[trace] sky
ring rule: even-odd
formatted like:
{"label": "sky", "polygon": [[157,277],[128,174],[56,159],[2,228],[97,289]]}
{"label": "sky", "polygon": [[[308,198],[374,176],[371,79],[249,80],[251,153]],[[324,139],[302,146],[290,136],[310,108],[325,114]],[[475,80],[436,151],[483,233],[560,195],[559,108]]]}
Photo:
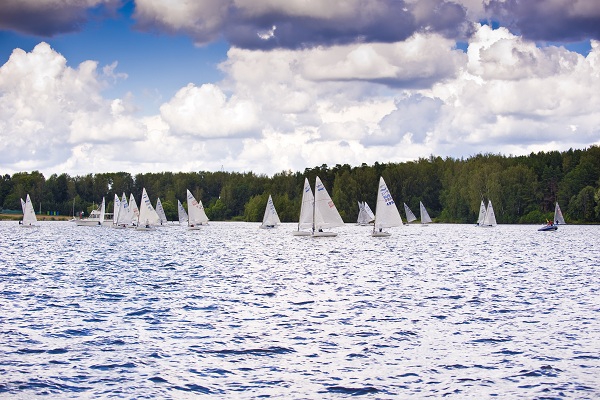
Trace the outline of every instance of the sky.
{"label": "sky", "polygon": [[600,144],[600,0],[180,0],[1,0],[0,5],[0,174],[38,170],[46,175],[66,173],[73,175],[124,171],[134,174],[146,172],[235,171],[271,175],[284,171],[300,171],[320,165],[402,162],[430,156],[465,158],[481,153],[520,155],[541,151],[580,149]]}

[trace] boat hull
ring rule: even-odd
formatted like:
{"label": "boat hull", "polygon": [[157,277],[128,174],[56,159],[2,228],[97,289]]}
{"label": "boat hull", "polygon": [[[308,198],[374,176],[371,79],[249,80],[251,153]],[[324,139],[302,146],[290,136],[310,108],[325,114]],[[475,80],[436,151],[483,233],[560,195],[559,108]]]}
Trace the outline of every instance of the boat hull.
{"label": "boat hull", "polygon": [[140,231],[152,231],[156,230],[156,228],[152,226],[148,227],[144,226],[140,227],[136,227],[135,230]]}
{"label": "boat hull", "polygon": [[559,228],[555,225],[549,225],[545,226],[544,226],[538,229],[538,231],[555,231]]}
{"label": "boat hull", "polygon": [[387,237],[391,236],[391,233],[387,232],[374,232],[370,235],[373,237]]}
{"label": "boat hull", "polygon": [[77,226],[102,226],[99,220],[77,220],[75,221],[74,221]]}
{"label": "boat hull", "polygon": [[315,232],[311,235],[314,237],[333,237],[337,236],[337,233],[333,232]]}
{"label": "boat hull", "polygon": [[201,229],[200,226],[188,226],[188,228],[186,229],[191,230],[199,230]]}
{"label": "boat hull", "polygon": [[311,236],[311,232],[309,231],[293,231],[292,234],[294,236]]}

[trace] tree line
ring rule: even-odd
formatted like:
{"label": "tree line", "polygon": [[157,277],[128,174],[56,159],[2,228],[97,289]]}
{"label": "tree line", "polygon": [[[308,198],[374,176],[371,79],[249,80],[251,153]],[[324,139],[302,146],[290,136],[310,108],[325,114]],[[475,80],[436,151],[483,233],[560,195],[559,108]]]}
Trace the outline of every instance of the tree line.
{"label": "tree line", "polygon": [[465,159],[430,157],[402,163],[378,163],[353,167],[347,164],[330,167],[325,164],[299,172],[285,171],[269,176],[245,172],[173,172],[131,174],[126,172],[89,174],[82,176],[71,176],[65,173],[46,178],[38,171],[7,174],[0,177],[0,204],[4,210],[20,210],[20,199],[30,194],[35,209],[43,213],[52,212],[67,215],[83,210],[88,214],[105,196],[108,208],[111,212],[114,194],[133,193],[139,206],[142,189],[145,187],[154,205],[160,197],[168,219],[177,219],[177,199],[185,203],[187,188],[203,203],[210,220],[228,220],[261,221],[269,193],[283,222],[298,221],[304,179],[308,178],[314,190],[315,177],[319,175],[345,222],[355,222],[358,214],[357,201],[366,201],[374,210],[379,176],[383,176],[394,199],[403,215],[402,202],[417,212],[420,200],[424,203],[433,219],[438,222],[472,223],[476,220],[481,200],[492,199],[498,223],[539,223],[552,218],[555,201],[559,203],[567,221],[586,223],[600,222],[600,147],[593,146],[582,150],[555,151],[532,153],[526,156],[507,156],[495,154],[478,154]]}

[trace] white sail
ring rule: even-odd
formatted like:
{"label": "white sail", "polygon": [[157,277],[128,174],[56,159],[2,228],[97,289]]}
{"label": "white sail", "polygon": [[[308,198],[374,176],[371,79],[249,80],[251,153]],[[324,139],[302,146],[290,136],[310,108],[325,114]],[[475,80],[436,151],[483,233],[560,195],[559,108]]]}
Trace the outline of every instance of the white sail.
{"label": "white sail", "polygon": [[369,222],[370,222],[374,221],[375,217],[375,215],[369,206],[368,203],[364,202],[363,201],[363,205],[365,210],[369,216],[370,220]]}
{"label": "white sail", "polygon": [[432,222],[432,221],[425,207],[421,201],[420,202],[420,208],[421,224],[428,224]]}
{"label": "white sail", "polygon": [[269,195],[262,223],[261,228],[266,228],[268,227],[271,228],[281,223],[279,218],[272,199],[271,195]]}
{"label": "white sail", "polygon": [[157,199],[156,207],[156,211],[159,217],[160,221],[160,225],[164,225],[168,223],[167,218],[164,209],[160,200],[160,198]]}
{"label": "white sail", "polygon": [[118,212],[117,219],[115,225],[121,227],[125,227],[131,224],[132,220],[132,214],[129,209],[129,207],[125,193],[123,193]]}
{"label": "white sail", "polygon": [[117,194],[115,193],[114,197],[113,208],[113,225],[117,225],[118,218],[119,214],[121,211],[121,204],[120,200]]}
{"label": "white sail", "polygon": [[139,222],[138,227],[142,225],[149,225],[151,226],[160,224],[160,218],[152,205],[148,195],[145,188],[143,188],[142,196],[140,204],[140,209],[138,221]]}
{"label": "white sail", "polygon": [[178,219],[180,224],[187,224],[188,222],[188,215],[185,209],[180,201],[178,199]]}
{"label": "white sail", "polygon": [[483,200],[482,199],[480,206],[479,214],[478,217],[477,221],[477,225],[482,225],[484,221],[486,212],[486,207]]}
{"label": "white sail", "polygon": [[303,190],[301,206],[298,225],[297,230],[293,231],[293,235],[300,236],[310,235],[310,232],[305,229],[312,229],[313,225],[314,205],[314,198],[313,193],[307,178],[305,178]]}
{"label": "white sail", "polygon": [[197,201],[188,188],[187,193],[188,215],[189,216],[188,223],[189,226],[203,225],[207,224],[209,220],[205,212],[203,205],[201,201]]}
{"label": "white sail", "polygon": [[554,219],[554,223],[558,225],[565,225],[566,223],[564,219],[563,215],[559,206],[558,202],[556,202],[555,207]]}
{"label": "white sail", "polygon": [[491,227],[493,227],[497,225],[495,215],[493,208],[492,202],[493,201],[489,200],[484,220],[482,226]]}
{"label": "white sail", "polygon": [[100,212],[99,217],[100,221],[100,225],[102,225],[104,221],[105,217],[105,199],[103,196],[102,202],[100,208]]}
{"label": "white sail", "polygon": [[313,222],[314,232],[317,232],[325,228],[329,228],[343,226],[344,223],[336,207],[319,177],[316,177],[315,189],[314,212],[314,224]]}
{"label": "white sail", "polygon": [[404,203],[404,207],[407,220],[407,224],[408,223],[412,222],[418,219],[416,217],[414,214],[410,209],[406,203]]}
{"label": "white sail", "polygon": [[375,217],[370,208],[366,202],[358,202],[359,212],[357,220],[357,224],[362,225],[367,225],[374,221]]}
{"label": "white sail", "polygon": [[26,194],[26,201],[21,200],[23,211],[23,215],[22,226],[32,226],[37,223],[37,219],[35,213],[29,194]]}
{"label": "white sail", "polygon": [[378,189],[378,194],[375,213],[375,219],[373,231],[373,235],[376,236],[389,235],[389,233],[383,231],[383,229],[402,225],[402,219],[396,205],[386,184],[382,176],[380,179]]}
{"label": "white sail", "polygon": [[139,219],[140,212],[134,197],[132,193],[130,194],[129,203],[129,207],[128,211],[129,217],[130,217],[132,222],[132,226],[137,225],[137,222]]}

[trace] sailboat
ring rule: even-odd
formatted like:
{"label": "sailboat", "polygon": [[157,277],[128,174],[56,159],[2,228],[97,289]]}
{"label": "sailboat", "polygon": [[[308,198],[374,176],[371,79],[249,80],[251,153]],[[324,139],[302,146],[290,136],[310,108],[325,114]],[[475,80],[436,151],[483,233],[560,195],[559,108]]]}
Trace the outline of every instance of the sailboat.
{"label": "sailboat", "polygon": [[160,198],[157,199],[156,207],[156,211],[159,217],[159,225],[163,226],[168,224],[166,223],[168,223],[166,215],[164,209],[160,200]]}
{"label": "sailboat", "polygon": [[311,231],[305,229],[312,229],[313,225],[314,204],[314,198],[313,193],[310,186],[307,178],[305,178],[299,220],[297,229],[291,233],[295,236],[311,236]]}
{"label": "sailboat", "polygon": [[21,199],[20,198],[23,212],[23,219],[19,222],[20,226],[25,227],[36,227],[37,219],[35,213],[29,194],[26,195],[26,200]]}
{"label": "sailboat", "polygon": [[375,217],[375,216],[370,208],[366,202],[358,202],[359,211],[357,220],[357,224],[363,226],[368,225],[374,221]]}
{"label": "sailboat", "polygon": [[486,211],[486,207],[484,203],[483,198],[481,201],[479,213],[477,221],[476,226],[478,226],[482,225],[485,218]]}
{"label": "sailboat", "polygon": [[77,226],[102,226],[104,222],[105,216],[105,198],[103,198],[101,204],[99,208],[91,212],[88,218],[79,219],[74,221]]}
{"label": "sailboat", "polygon": [[263,229],[276,227],[277,225],[281,223],[274,205],[271,195],[269,195],[264,214],[262,223],[259,227]]}
{"label": "sailboat", "polygon": [[482,222],[477,224],[477,226],[482,227],[494,227],[497,225],[495,215],[493,208],[492,201],[488,199],[488,203]]}
{"label": "sailboat", "polygon": [[203,206],[201,201],[197,201],[188,188],[187,193],[188,215],[188,229],[193,230],[199,229],[201,225],[207,225],[209,220],[206,214]]}
{"label": "sailboat", "polygon": [[554,223],[557,225],[566,225],[562,212],[558,203],[559,202],[556,202],[555,207],[554,219]]}
{"label": "sailboat", "polygon": [[128,213],[129,217],[131,220],[129,227],[135,228],[137,225],[139,218],[140,212],[132,192],[130,195]]}
{"label": "sailboat", "polygon": [[383,177],[380,177],[376,207],[374,225],[372,235],[374,237],[386,237],[391,235],[388,231],[384,231],[383,229],[403,225],[402,219],[394,201],[384,180]]}
{"label": "sailboat", "polygon": [[322,231],[326,229],[345,225],[335,205],[319,177],[316,177],[315,188],[315,195],[313,217],[313,237],[332,237],[337,236],[337,233],[329,231]]}
{"label": "sailboat", "polygon": [[417,220],[416,216],[414,214],[410,209],[406,203],[403,203],[407,221],[407,225],[416,220]]}
{"label": "sailboat", "polygon": [[123,229],[128,227],[132,222],[132,214],[130,211],[129,207],[125,193],[124,192],[120,201],[118,212],[116,213],[117,217],[113,228]]}
{"label": "sailboat", "polygon": [[143,188],[142,196],[140,204],[140,210],[138,218],[138,223],[135,230],[146,231],[155,230],[155,226],[160,223],[160,218],[152,205],[148,195],[145,188]]}
{"label": "sailboat", "polygon": [[114,196],[113,207],[112,226],[116,226],[117,224],[118,216],[120,212],[121,202],[118,195],[117,196],[116,192]]}
{"label": "sailboat", "polygon": [[421,222],[421,226],[428,226],[426,225],[432,222],[432,221],[423,203],[420,200],[419,206],[420,204],[420,212]]}
{"label": "sailboat", "polygon": [[188,220],[189,218],[187,213],[181,202],[178,200],[177,199],[178,205],[178,218],[180,225],[186,224],[187,225],[188,224]]}

